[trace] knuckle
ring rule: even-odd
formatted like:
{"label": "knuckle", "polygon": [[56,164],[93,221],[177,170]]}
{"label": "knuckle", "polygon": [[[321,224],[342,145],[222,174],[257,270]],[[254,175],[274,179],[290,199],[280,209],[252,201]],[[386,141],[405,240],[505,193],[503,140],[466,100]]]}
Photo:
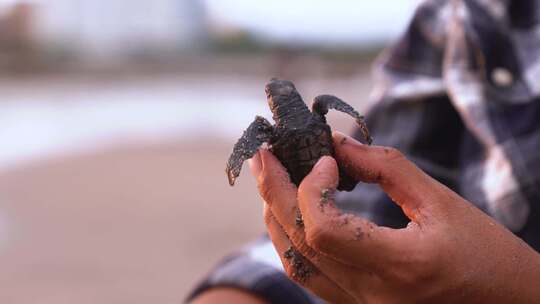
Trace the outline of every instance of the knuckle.
{"label": "knuckle", "polygon": [[392,275],[393,280],[402,284],[406,286],[420,286],[428,282],[433,280],[433,274],[423,271],[422,269],[417,267],[417,268],[396,269]]}
{"label": "knuckle", "polygon": [[292,243],[297,247],[302,244],[305,243],[303,230],[302,231],[298,229],[293,229],[289,234],[289,238]]}
{"label": "knuckle", "polygon": [[307,242],[305,238],[305,233],[299,229],[295,229],[291,234],[289,238],[291,242],[297,250],[299,252],[304,256],[310,260],[316,257],[317,255],[315,251],[310,246]]}
{"label": "knuckle", "polygon": [[388,161],[399,161],[405,159],[405,157],[403,153],[399,150],[395,148],[391,147],[384,147],[385,157],[386,157]]}
{"label": "knuckle", "polygon": [[306,241],[306,240],[303,235],[301,238],[296,238],[296,242],[292,242],[300,254],[301,254],[308,259],[311,260],[317,257],[317,254]]}
{"label": "knuckle", "polygon": [[399,256],[392,264],[394,266],[389,268],[391,272],[391,277],[395,280],[407,285],[414,286],[418,286],[434,279],[437,273],[435,261],[436,259],[435,253],[430,250],[421,249]]}
{"label": "knuckle", "polygon": [[305,257],[309,260],[314,261],[317,257],[318,256],[315,250],[312,249],[306,242],[302,242],[297,248],[298,251]]}
{"label": "knuckle", "polygon": [[306,231],[306,242],[310,247],[314,249],[319,250],[323,249],[328,246],[328,244],[331,240],[331,238],[329,230],[319,225],[316,225]]}

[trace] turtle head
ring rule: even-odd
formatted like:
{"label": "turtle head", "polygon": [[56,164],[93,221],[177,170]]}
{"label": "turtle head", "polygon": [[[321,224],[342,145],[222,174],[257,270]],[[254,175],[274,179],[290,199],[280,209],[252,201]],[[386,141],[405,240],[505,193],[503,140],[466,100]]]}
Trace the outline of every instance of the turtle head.
{"label": "turtle head", "polygon": [[281,80],[274,78],[272,78],[265,88],[265,91],[267,98],[268,103],[271,110],[273,112],[278,108],[283,105],[289,103],[294,96],[298,94],[294,85],[291,81],[285,80]]}

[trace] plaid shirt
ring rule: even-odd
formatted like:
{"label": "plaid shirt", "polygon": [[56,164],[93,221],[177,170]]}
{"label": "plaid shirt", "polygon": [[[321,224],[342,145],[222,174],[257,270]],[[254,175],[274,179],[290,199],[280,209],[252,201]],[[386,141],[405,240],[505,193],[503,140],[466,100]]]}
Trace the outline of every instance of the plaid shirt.
{"label": "plaid shirt", "polygon": [[[403,37],[392,47],[383,52],[376,62],[374,71],[376,83],[367,122],[374,136],[375,144],[396,147],[429,174],[457,192],[511,230],[540,252],[540,0],[429,0],[422,2]],[[321,301],[288,280],[284,274],[277,255],[266,237],[221,263],[195,291],[194,295],[213,286],[224,285],[238,287],[252,292],[273,303],[316,303]],[[337,203],[343,210],[361,215],[381,225],[403,227],[408,222],[401,210],[376,186],[360,184],[351,192],[338,194]]]}

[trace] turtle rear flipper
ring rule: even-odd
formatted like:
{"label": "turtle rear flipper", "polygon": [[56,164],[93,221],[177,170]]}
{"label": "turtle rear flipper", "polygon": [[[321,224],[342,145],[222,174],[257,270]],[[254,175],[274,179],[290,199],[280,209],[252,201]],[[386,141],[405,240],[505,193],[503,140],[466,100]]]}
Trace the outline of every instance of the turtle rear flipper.
{"label": "turtle rear flipper", "polygon": [[226,172],[230,185],[233,186],[236,179],[239,175],[244,161],[253,157],[262,144],[269,141],[273,133],[273,127],[269,121],[260,116],[256,116],[255,120],[250,125],[244,132],[242,136],[234,146],[231,156],[230,156],[226,166]]}
{"label": "turtle rear flipper", "polygon": [[369,131],[364,121],[364,117],[359,114],[354,108],[342,100],[335,96],[331,95],[320,95],[315,97],[314,101],[312,105],[312,112],[323,117],[327,114],[329,109],[334,109],[350,115],[355,118],[356,122],[360,127],[362,133],[364,137],[368,144],[372,144],[372,139],[370,135]]}

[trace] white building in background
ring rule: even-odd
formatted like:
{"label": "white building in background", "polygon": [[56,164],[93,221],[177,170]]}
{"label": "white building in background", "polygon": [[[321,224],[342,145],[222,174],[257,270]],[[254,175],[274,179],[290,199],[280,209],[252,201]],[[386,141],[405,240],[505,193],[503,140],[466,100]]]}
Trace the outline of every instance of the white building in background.
{"label": "white building in background", "polygon": [[32,0],[36,5],[35,21],[34,26],[36,39],[44,46],[58,46],[91,56],[108,57],[113,57],[141,51],[148,52],[156,52],[195,49],[206,41],[207,35],[204,6],[201,1],[195,0]]}
{"label": "white building in background", "polygon": [[3,7],[22,2],[34,4],[36,17],[34,25],[36,39],[44,46],[59,46],[94,56],[111,57],[133,53],[195,49],[209,39],[206,21],[210,20],[215,33],[221,34],[240,29],[252,33],[258,40],[291,45],[308,45],[322,47],[353,46],[370,46],[376,44],[387,43],[401,34],[405,28],[419,0],[389,0],[383,1],[361,0],[336,0],[330,1],[316,0],[121,0],[0,0],[0,16]]}

